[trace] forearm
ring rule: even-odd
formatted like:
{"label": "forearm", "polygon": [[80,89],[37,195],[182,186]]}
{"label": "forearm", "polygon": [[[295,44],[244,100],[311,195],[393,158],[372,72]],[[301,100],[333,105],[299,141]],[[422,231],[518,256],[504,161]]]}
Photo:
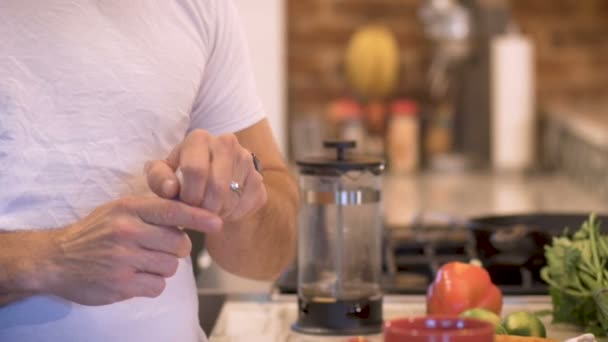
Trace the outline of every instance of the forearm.
{"label": "forearm", "polygon": [[296,183],[286,169],[264,170],[264,182],[269,196],[266,205],[249,217],[238,222],[225,224],[224,228],[220,233],[208,234],[206,241],[209,252],[216,262],[228,271],[238,275],[254,279],[265,280],[274,278],[292,262],[295,252],[297,214],[299,205],[299,197]]}
{"label": "forearm", "polygon": [[52,243],[54,232],[50,231],[30,231],[22,232],[0,232],[0,276],[0,307],[41,292],[43,287],[42,284],[42,279],[47,271],[46,263],[52,252]]}

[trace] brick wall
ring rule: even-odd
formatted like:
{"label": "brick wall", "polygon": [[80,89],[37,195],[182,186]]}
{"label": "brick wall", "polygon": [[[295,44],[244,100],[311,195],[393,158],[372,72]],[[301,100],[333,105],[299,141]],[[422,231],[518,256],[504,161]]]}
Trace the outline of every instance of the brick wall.
{"label": "brick wall", "polygon": [[605,97],[608,93],[608,0],[555,0],[551,1],[541,0],[516,0],[512,2],[514,14],[526,33],[530,35],[536,44],[537,49],[538,87],[540,100],[555,97]]}
{"label": "brick wall", "polygon": [[[288,0],[288,99],[290,115],[321,110],[328,100],[347,94],[349,90],[342,70],[343,56],[349,37],[360,25],[371,22],[381,22],[389,26],[397,35],[401,50],[401,71],[399,94],[420,97],[424,97],[425,70],[429,60],[429,46],[423,34],[417,13],[421,0]],[[555,97],[599,97],[608,95],[608,0],[511,0],[512,11],[523,31],[531,36],[537,47],[538,89],[540,101]]]}

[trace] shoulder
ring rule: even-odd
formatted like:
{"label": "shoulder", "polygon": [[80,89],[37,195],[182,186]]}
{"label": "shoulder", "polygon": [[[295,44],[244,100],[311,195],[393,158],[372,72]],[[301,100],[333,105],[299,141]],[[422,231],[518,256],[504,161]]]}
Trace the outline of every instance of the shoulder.
{"label": "shoulder", "polygon": [[178,3],[197,20],[201,20],[201,23],[215,23],[232,16],[235,11],[235,3],[231,0],[178,0]]}
{"label": "shoulder", "polygon": [[222,31],[229,30],[236,26],[236,22],[239,21],[236,6],[232,0],[178,0],[177,3],[186,14],[189,21],[196,27],[203,42],[208,46],[213,46],[217,38],[222,35]]}

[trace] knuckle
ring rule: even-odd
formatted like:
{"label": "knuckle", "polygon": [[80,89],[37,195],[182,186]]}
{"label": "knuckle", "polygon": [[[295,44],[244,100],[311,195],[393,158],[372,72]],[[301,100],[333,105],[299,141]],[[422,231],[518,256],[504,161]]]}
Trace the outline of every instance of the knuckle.
{"label": "knuckle", "polygon": [[179,264],[177,257],[168,255],[162,255],[164,256],[156,255],[158,256],[148,258],[147,262],[149,266],[147,269],[156,274],[162,277],[169,277],[173,276],[176,272]]}
{"label": "knuckle", "polygon": [[[215,214],[219,214],[220,210],[222,209],[222,202],[216,198],[210,199],[212,198],[207,197],[203,203],[203,207],[208,211]],[[200,222],[197,226],[201,226]]]}
{"label": "knuckle", "polygon": [[264,177],[259,173],[256,172],[253,176],[252,178],[256,184],[262,185],[264,181]]}
{"label": "knuckle", "polygon": [[138,287],[130,286],[126,286],[123,288],[115,290],[114,297],[115,298],[114,302],[118,302],[133,298],[135,297],[142,296],[142,292]]}
{"label": "knuckle", "polygon": [[136,228],[134,222],[130,218],[123,216],[119,216],[114,219],[112,223],[111,230],[111,236],[114,241],[120,241],[132,239],[136,234]]}
{"label": "knuckle", "polygon": [[148,285],[147,291],[147,295],[150,297],[155,298],[161,295],[163,292],[166,286],[166,281],[162,278],[155,278],[154,281],[150,281]]}
{"label": "knuckle", "polygon": [[200,139],[205,140],[209,137],[209,133],[205,130],[198,128],[200,129],[194,129],[190,134],[191,137],[195,139]]}
{"label": "knuckle", "polygon": [[132,261],[132,253],[129,247],[128,247],[123,244],[114,243],[111,250],[103,256],[114,265],[112,270],[118,280],[120,275],[124,272],[124,270]]}
{"label": "knuckle", "polygon": [[253,187],[254,188],[264,188],[263,183],[263,177],[257,172],[251,175],[248,181],[249,181]]}
{"label": "knuckle", "polygon": [[132,221],[128,216],[124,215],[120,215],[112,218],[112,223],[115,230],[128,230],[132,224]]}
{"label": "knuckle", "polygon": [[156,259],[151,255],[147,253],[142,253],[138,255],[137,256],[137,262],[136,269],[137,269],[141,271],[152,271],[156,270],[159,266],[159,264]]}
{"label": "knuckle", "polygon": [[240,153],[240,157],[245,164],[248,165],[248,169],[253,169],[254,165],[253,164],[253,158],[250,152],[244,149],[242,149]]}
{"label": "knuckle", "polygon": [[218,198],[221,202],[222,201],[227,198],[230,194],[230,186],[229,182],[215,182],[213,187],[214,189],[214,193],[217,194]]}
{"label": "knuckle", "polygon": [[183,174],[190,176],[201,177],[205,177],[208,173],[208,168],[205,164],[199,163],[193,164],[195,163],[190,163],[180,167],[181,170]]}
{"label": "knuckle", "polygon": [[117,200],[116,199],[115,205],[115,209],[121,212],[127,211],[131,209],[133,205],[134,198],[129,196],[130,197],[124,197]]}
{"label": "knuckle", "polygon": [[260,207],[267,203],[268,198],[268,194],[265,188],[264,187],[260,193],[258,202],[260,206]]}
{"label": "knuckle", "polygon": [[183,233],[183,235],[180,241],[180,243],[177,251],[177,255],[180,257],[185,257],[189,255],[192,249],[192,243],[190,239],[186,233]]}
{"label": "knuckle", "polygon": [[134,296],[128,293],[124,290],[118,290],[116,291],[111,293],[108,297],[108,302],[111,303],[117,303],[133,297]]}
{"label": "knuckle", "polygon": [[114,284],[104,284],[104,295],[103,302],[109,304],[115,303],[134,297],[124,288],[118,287]]}
{"label": "knuckle", "polygon": [[112,286],[114,287],[116,295],[122,298],[128,298],[136,295],[135,291],[133,287],[134,280],[133,273],[121,272],[116,272],[113,276],[109,277]]}
{"label": "knuckle", "polygon": [[226,134],[219,137],[219,140],[223,146],[227,148],[232,149],[236,148],[239,144],[238,139],[235,134]]}
{"label": "knuckle", "polygon": [[168,261],[167,266],[167,271],[165,275],[167,277],[171,277],[176,274],[177,271],[179,266],[179,260],[176,258],[172,258]]}
{"label": "knuckle", "polygon": [[[104,278],[101,284],[105,285],[111,288],[112,289],[121,289],[123,284],[123,278],[120,273],[121,272],[114,271],[104,275]],[[96,280],[92,279],[86,279],[90,282],[94,282]]]}
{"label": "knuckle", "polygon": [[181,209],[181,205],[177,202],[173,201],[171,201],[166,204],[165,208],[161,211],[160,212],[161,218],[160,216],[161,221],[165,222],[169,224],[175,221],[175,220]]}

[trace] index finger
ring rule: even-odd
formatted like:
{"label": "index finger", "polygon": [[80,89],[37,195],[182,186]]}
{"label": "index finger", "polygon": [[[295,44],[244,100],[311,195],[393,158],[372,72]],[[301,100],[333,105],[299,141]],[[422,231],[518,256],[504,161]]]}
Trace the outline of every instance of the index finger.
{"label": "index finger", "polygon": [[130,208],[138,215],[141,220],[153,225],[172,226],[177,226],[201,232],[216,232],[220,230],[223,223],[220,217],[204,209],[190,206],[175,200],[169,200],[161,198],[149,197],[130,203]]}

